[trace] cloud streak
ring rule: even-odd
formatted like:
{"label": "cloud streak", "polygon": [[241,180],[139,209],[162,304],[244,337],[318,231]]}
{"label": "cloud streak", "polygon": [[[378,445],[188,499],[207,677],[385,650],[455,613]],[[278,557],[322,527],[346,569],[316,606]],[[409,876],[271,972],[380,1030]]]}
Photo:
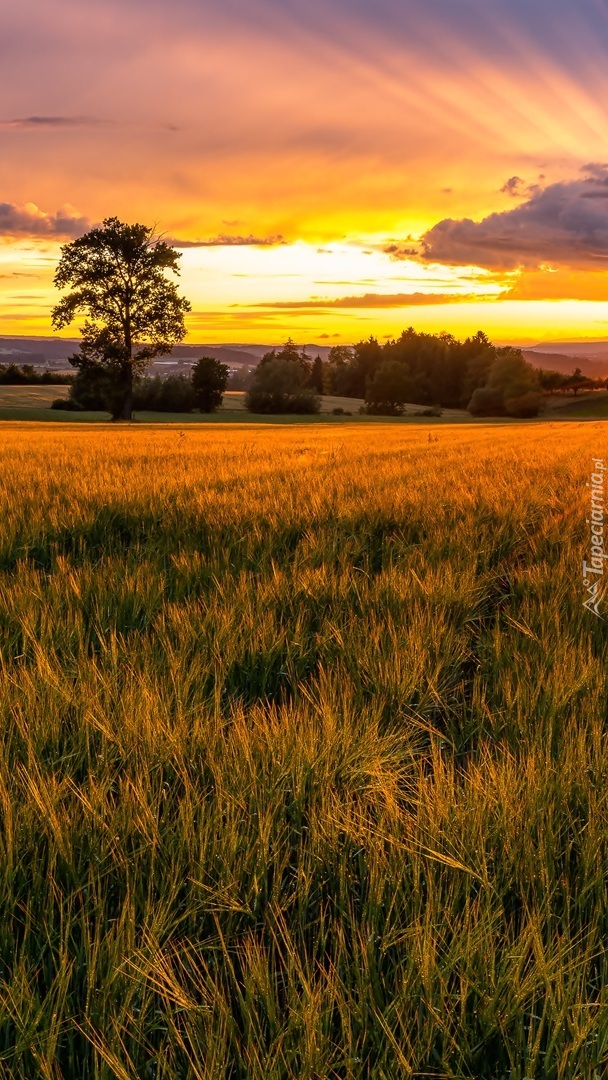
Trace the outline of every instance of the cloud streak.
{"label": "cloud streak", "polygon": [[95,124],[99,122],[91,118],[63,116],[30,116],[18,118],[0,120],[0,129],[26,129],[41,130],[50,128],[54,129],[78,126],[86,124]]}
{"label": "cloud streak", "polygon": [[298,301],[280,301],[250,305],[256,308],[264,308],[294,310],[308,309],[318,311],[336,309],[377,309],[414,307],[464,303],[472,301],[495,300],[496,294],[481,295],[477,294],[412,292],[408,293],[385,294],[369,293],[358,296],[351,296],[326,300],[315,298]]}
{"label": "cloud streak", "polygon": [[245,236],[241,235],[221,234],[213,238],[192,240],[173,238],[168,241],[174,247],[180,249],[226,247],[273,247],[285,245],[286,241],[282,235],[266,237],[260,237],[250,234]]}
{"label": "cloud streak", "polygon": [[[464,325],[469,298],[473,320],[481,292],[509,288],[518,278],[518,319],[529,293],[584,295],[580,280],[560,280],[534,267],[602,268],[607,250],[603,173],[576,174],[585,161],[603,161],[608,143],[607,0],[376,0],[172,0],[110,0],[86,6],[77,0],[21,0],[3,12],[1,53],[3,66],[1,236],[40,238],[40,245],[13,245],[15,258],[39,260],[45,239],[69,239],[111,213],[127,221],[154,222],[184,252],[182,285],[196,307],[225,310],[227,328],[254,301],[283,304],[271,318],[296,325],[306,321],[329,333],[352,320],[392,330],[406,308],[417,308],[416,322]],[[497,280],[434,282],[426,271],[433,261],[490,269]],[[399,260],[422,263],[421,284],[399,280]],[[373,250],[374,270],[355,269],[362,250]],[[503,305],[487,303],[483,318],[508,318]],[[53,211],[68,198],[88,212]],[[52,305],[51,261],[47,267],[47,306]],[[301,297],[302,310],[289,306],[288,296]],[[337,250],[340,242],[351,244],[351,253]],[[319,290],[339,299],[316,299]]]}

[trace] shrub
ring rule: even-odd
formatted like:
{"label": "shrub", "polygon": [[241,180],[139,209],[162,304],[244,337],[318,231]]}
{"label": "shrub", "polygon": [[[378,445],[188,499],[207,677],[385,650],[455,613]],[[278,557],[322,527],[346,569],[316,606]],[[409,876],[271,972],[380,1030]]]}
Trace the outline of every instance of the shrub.
{"label": "shrub", "polygon": [[542,406],[542,394],[538,391],[530,390],[516,397],[510,397],[505,400],[505,408],[508,415],[513,417],[522,418],[529,418],[537,416]]}
{"label": "shrub", "polygon": [[[166,377],[156,376],[137,379],[134,383],[133,392],[133,409],[156,412],[189,413],[196,407],[195,393],[190,379],[179,374]],[[115,382],[101,365],[91,364],[80,368],[71,386],[69,399],[80,409],[95,411],[107,411],[114,414],[121,399],[120,385]]]}
{"label": "shrub", "polygon": [[73,376],[53,371],[46,368],[42,371],[31,364],[24,364],[20,366],[12,363],[7,366],[0,363],[0,385],[69,385],[72,381]]}
{"label": "shrub", "polygon": [[70,396],[68,400],[72,401],[83,410],[98,411],[112,411],[111,381],[106,371],[99,365],[90,364],[80,368],[73,380],[70,390]]}
{"label": "shrub", "polygon": [[404,413],[404,406],[388,402],[368,402],[365,406],[361,407],[360,412],[367,415],[388,416],[402,416]]}
{"label": "shrub", "polygon": [[332,410],[332,415],[343,415],[345,414],[345,410],[341,407],[334,407]]}
{"label": "shrub", "polygon": [[468,406],[468,411],[475,416],[502,416],[505,412],[502,392],[498,388],[486,387],[480,387],[474,391]]}
{"label": "shrub", "polygon": [[249,412],[265,414],[316,414],[320,408],[320,399],[314,389],[307,385],[307,373],[300,361],[279,357],[275,357],[259,365],[256,371],[251,388],[245,396],[245,407]]}
{"label": "shrub", "polygon": [[441,417],[443,414],[443,410],[438,406],[431,406],[429,407],[416,411],[412,414],[415,416],[422,417]]}
{"label": "shrub", "polygon": [[179,413],[188,413],[193,411],[196,406],[196,395],[191,380],[184,376],[178,375],[173,375],[166,377],[157,376],[141,378],[134,383],[133,409],[143,411]]}
{"label": "shrub", "polygon": [[501,416],[505,415],[527,417],[538,415],[542,400],[542,394],[536,371],[524,360],[520,350],[506,347],[497,351],[497,356],[490,369],[486,385],[475,390],[469,403],[468,409],[473,415],[484,416]]}
{"label": "shrub", "polygon": [[83,407],[76,401],[72,397],[60,398],[54,399],[50,406],[51,409],[56,410],[70,411],[74,412],[79,411],[83,411]]}

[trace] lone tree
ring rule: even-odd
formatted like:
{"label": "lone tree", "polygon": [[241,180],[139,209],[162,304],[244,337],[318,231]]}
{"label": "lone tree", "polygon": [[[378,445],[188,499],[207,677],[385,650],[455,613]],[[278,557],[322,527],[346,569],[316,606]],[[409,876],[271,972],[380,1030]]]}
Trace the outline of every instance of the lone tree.
{"label": "lone tree", "polygon": [[192,372],[192,383],[197,407],[201,412],[208,413],[215,412],[221,406],[229,375],[229,367],[214,358],[206,356],[197,361]]}
{"label": "lone tree", "polygon": [[52,323],[57,330],[68,326],[78,314],[85,314],[80,352],[69,360],[84,375],[105,376],[106,398],[114,419],[131,419],[133,407],[133,380],[153,357],[169,353],[185,336],[184,314],[191,309],[189,302],[178,295],[176,284],[164,277],[166,270],[178,274],[179,253],[155,235],[152,228],[139,224],[128,225],[111,216],[103,224],[63,247],[54,280],[59,289],[70,289],[52,311]]}

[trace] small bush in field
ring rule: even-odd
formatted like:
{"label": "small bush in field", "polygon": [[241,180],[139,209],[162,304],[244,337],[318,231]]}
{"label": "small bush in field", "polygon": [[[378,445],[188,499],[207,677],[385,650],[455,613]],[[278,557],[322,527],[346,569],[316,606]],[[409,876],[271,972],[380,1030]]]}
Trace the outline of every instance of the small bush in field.
{"label": "small bush in field", "polygon": [[158,376],[141,378],[134,383],[134,390],[133,407],[135,411],[150,411],[154,412],[187,413],[192,412],[196,407],[196,395],[191,381],[188,377],[181,375],[172,375],[164,377]]}
{"label": "small bush in field", "polygon": [[52,410],[70,411],[74,412],[83,411],[83,407],[76,401],[69,397],[65,398],[58,398],[53,400],[50,406]]}
{"label": "small bush in field", "polygon": [[314,414],[320,411],[320,398],[314,389],[309,386],[308,375],[303,365],[296,359],[288,359],[281,357],[275,357],[259,365],[255,373],[251,387],[245,398],[245,408],[251,412],[265,414]]}

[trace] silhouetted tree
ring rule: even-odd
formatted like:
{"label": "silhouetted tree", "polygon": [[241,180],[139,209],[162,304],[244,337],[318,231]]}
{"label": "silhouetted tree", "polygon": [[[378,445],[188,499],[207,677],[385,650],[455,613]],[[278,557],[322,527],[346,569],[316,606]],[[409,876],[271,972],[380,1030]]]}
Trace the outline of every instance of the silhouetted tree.
{"label": "silhouetted tree", "polygon": [[350,366],[351,376],[351,382],[348,388],[348,396],[365,398],[368,381],[372,378],[384,358],[382,347],[374,337],[370,338],[355,345],[353,360]]}
{"label": "silhouetted tree", "polygon": [[386,359],[380,366],[369,380],[366,395],[366,411],[371,414],[392,415],[402,415],[405,403],[412,397],[412,380],[407,366],[394,359]]}
{"label": "silhouetted tree", "polygon": [[326,394],[334,394],[340,396],[351,396],[348,391],[350,380],[349,375],[353,359],[353,350],[350,346],[338,345],[330,349],[324,373],[324,390]]}
{"label": "silhouetted tree", "polygon": [[72,290],[53,308],[52,319],[55,329],[65,328],[80,312],[85,315],[80,353],[69,359],[75,368],[90,371],[92,366],[101,367],[107,376],[107,384],[111,389],[107,403],[115,418],[131,419],[132,414],[134,377],[143,371],[151,358],[168,353],[185,335],[184,315],[190,308],[188,301],[178,295],[176,285],[165,277],[166,271],[178,273],[179,253],[155,235],[153,229],[140,224],[128,225],[111,216],[103,224],[63,247],[54,282],[58,288]]}
{"label": "silhouetted tree", "polygon": [[197,407],[201,412],[211,413],[220,408],[228,380],[229,374],[229,367],[213,357],[202,357],[196,363],[192,372],[192,382]]}
{"label": "silhouetted tree", "polygon": [[0,385],[66,385],[72,382],[73,376],[62,373],[54,372],[48,369],[40,370],[29,364],[24,364],[20,367],[12,362],[8,365],[0,365]]}
{"label": "silhouetted tree", "polygon": [[324,368],[325,366],[320,356],[318,354],[313,361],[310,379],[310,383],[313,389],[320,395],[324,393]]}
{"label": "silhouetted tree", "polygon": [[564,384],[564,388],[572,391],[575,397],[580,390],[590,390],[595,388],[594,380],[582,374],[581,369],[577,367],[571,375],[566,377]]}
{"label": "silhouetted tree", "polygon": [[538,414],[542,401],[542,395],[537,371],[524,360],[521,350],[510,347],[496,349],[496,358],[490,369],[486,385],[475,390],[468,407],[472,415],[508,415],[516,417],[530,417]]}
{"label": "silhouetted tree", "polygon": [[255,413],[314,413],[319,411],[320,403],[319,397],[310,386],[308,374],[299,359],[286,359],[279,356],[258,365],[251,387],[245,398],[245,405],[248,410]]}
{"label": "silhouetted tree", "polygon": [[547,393],[553,395],[557,391],[565,388],[567,380],[567,376],[560,372],[549,370],[539,369],[538,377],[541,388]]}

